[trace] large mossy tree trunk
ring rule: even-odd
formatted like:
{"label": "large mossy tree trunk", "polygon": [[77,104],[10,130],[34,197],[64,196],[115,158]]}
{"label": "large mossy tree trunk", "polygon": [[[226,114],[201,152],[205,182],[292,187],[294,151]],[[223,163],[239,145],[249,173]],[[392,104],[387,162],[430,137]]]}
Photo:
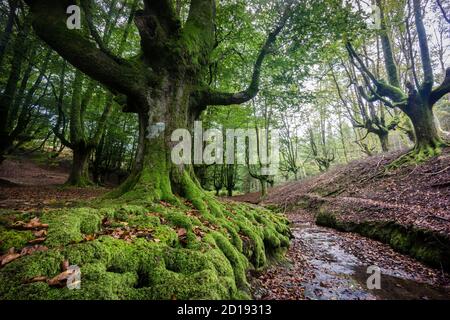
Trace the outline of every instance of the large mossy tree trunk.
{"label": "large mossy tree trunk", "polygon": [[135,199],[146,199],[150,201],[164,200],[171,201],[175,200],[173,192],[182,193],[184,188],[182,181],[183,173],[186,169],[185,165],[176,166],[171,163],[171,152],[173,145],[171,141],[171,133],[177,128],[190,128],[190,121],[191,117],[189,107],[190,85],[182,79],[182,75],[178,74],[171,75],[165,70],[165,75],[159,87],[148,88],[148,95],[139,107],[142,111],[138,112],[139,126],[139,136],[135,164],[130,176],[118,190],[114,191],[111,195]]}
{"label": "large mossy tree trunk", "polygon": [[261,192],[261,199],[266,199],[268,194],[267,187],[267,180],[265,179],[260,179],[259,182],[260,180]]}
{"label": "large mossy tree trunk", "polygon": [[433,111],[433,108],[425,102],[420,101],[420,97],[410,102],[405,110],[408,115],[414,128],[415,140],[415,151],[421,156],[425,158],[428,156],[433,156],[439,153],[444,144],[444,142],[439,134],[438,127]]}
{"label": "large mossy tree trunk", "polygon": [[381,131],[383,132],[379,132],[377,135],[380,141],[381,147],[383,152],[389,152],[389,132],[387,131]]}
{"label": "large mossy tree trunk", "polygon": [[292,3],[289,3],[279,22],[269,34],[257,57],[251,81],[247,89],[237,93],[217,92],[204,83],[203,76],[208,69],[210,62],[210,57],[215,45],[215,24],[216,0],[191,0],[188,17],[183,27],[170,1],[166,0],[144,1],[144,10],[137,10],[134,20],[141,38],[141,58],[126,61],[102,50],[94,43],[86,39],[82,32],[67,29],[65,25],[66,7],[76,1],[44,0],[26,0],[32,12],[34,29],[39,36],[79,70],[108,87],[115,93],[126,97],[127,103],[124,111],[138,113],[140,132],[136,160],[132,173],[122,186],[110,195],[117,197],[152,200],[169,200],[176,201],[174,194],[190,199],[201,210],[205,208],[202,202],[203,194],[190,165],[174,166],[169,158],[172,145],[170,137],[173,130],[180,128],[191,128],[194,121],[208,105],[232,105],[244,103],[255,97],[259,90],[259,80],[264,59],[271,51],[272,46],[290,16]]}

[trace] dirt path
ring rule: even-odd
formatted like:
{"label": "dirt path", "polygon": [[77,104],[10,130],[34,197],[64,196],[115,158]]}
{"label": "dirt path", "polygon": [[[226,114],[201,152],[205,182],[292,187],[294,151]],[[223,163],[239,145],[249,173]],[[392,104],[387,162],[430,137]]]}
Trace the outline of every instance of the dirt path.
{"label": "dirt path", "polygon": [[49,207],[57,207],[70,206],[72,202],[93,199],[105,193],[108,189],[99,187],[91,188],[67,188],[63,186],[68,177],[68,169],[56,167],[51,167],[47,165],[39,165],[29,159],[18,159],[10,160],[6,159],[0,167],[0,209],[15,210],[19,210],[23,211],[30,210],[43,209]]}
{"label": "dirt path", "polygon": [[[252,282],[254,298],[259,299],[282,299],[345,300],[406,299],[450,299],[450,278],[438,270],[431,269],[407,256],[396,253],[389,246],[354,234],[344,233],[316,226],[312,220],[313,215],[305,211],[300,210],[288,215],[292,223],[294,238],[288,253],[286,262],[273,266],[265,272],[254,275]],[[367,285],[368,274],[367,268],[374,265],[381,269],[381,290],[368,290]]]}

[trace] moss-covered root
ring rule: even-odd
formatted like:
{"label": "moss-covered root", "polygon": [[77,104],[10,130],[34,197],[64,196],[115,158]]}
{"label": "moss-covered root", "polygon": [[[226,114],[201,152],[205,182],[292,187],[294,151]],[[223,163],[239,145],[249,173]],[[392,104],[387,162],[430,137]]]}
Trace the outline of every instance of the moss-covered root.
{"label": "moss-covered root", "polygon": [[430,144],[423,144],[417,145],[414,149],[403,155],[386,166],[386,170],[388,171],[397,169],[403,166],[414,164],[419,164],[424,162],[434,157],[439,156],[442,152],[443,148],[449,146],[449,144],[440,139]]}
{"label": "moss-covered root", "polygon": [[[192,204],[181,205],[159,204],[153,203],[146,206],[136,205],[114,205],[97,208],[80,208],[47,212],[41,215],[41,221],[49,224],[47,239],[44,244],[50,250],[21,257],[0,269],[0,299],[234,299],[249,298],[249,288],[246,275],[250,268],[262,268],[267,265],[268,257],[282,254],[289,244],[289,232],[286,219],[263,209],[250,207],[246,205],[213,201],[203,194],[199,210]],[[80,266],[82,275],[81,290],[51,287],[45,282],[32,282],[35,277],[53,277],[61,272],[60,265],[63,260],[68,260],[70,264]],[[5,229],[0,229],[0,234],[11,239],[6,246],[24,247],[31,234]],[[117,238],[118,233],[110,232],[125,230],[145,230],[148,236],[129,239]],[[94,241],[86,240],[86,235],[93,235]]]}

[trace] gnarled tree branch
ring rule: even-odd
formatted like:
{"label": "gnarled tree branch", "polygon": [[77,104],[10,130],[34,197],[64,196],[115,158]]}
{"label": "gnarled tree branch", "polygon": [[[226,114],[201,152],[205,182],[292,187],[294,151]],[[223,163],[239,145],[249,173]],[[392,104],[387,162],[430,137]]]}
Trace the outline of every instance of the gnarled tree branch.
{"label": "gnarled tree branch", "polygon": [[258,94],[259,90],[260,79],[263,63],[267,55],[270,54],[272,47],[281,31],[282,31],[290,17],[291,12],[292,0],[287,6],[285,11],[277,26],[269,34],[259,53],[253,68],[252,78],[249,86],[243,91],[236,93],[220,92],[208,89],[197,93],[199,97],[198,103],[200,106],[215,105],[231,105],[244,103],[254,98]]}
{"label": "gnarled tree branch", "polygon": [[29,6],[32,14],[34,28],[39,37],[60,54],[64,58],[80,70],[94,79],[100,82],[115,92],[119,92],[132,96],[140,94],[141,88],[140,84],[145,81],[141,73],[136,71],[131,64],[124,62],[120,63],[96,47],[96,45],[84,37],[76,30],[69,30],[65,23],[68,16],[66,14],[67,7],[77,3],[74,1],[62,0],[25,0]]}
{"label": "gnarled tree branch", "polygon": [[430,105],[432,106],[444,96],[450,93],[450,68],[447,68],[446,71],[445,79],[444,80],[440,86],[433,90],[430,96]]}

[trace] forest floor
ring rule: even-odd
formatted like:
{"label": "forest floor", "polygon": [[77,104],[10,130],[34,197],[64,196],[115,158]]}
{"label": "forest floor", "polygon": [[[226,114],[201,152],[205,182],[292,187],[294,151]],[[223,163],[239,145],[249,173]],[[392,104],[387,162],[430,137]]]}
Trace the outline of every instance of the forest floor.
{"label": "forest floor", "polygon": [[[338,221],[356,224],[367,222],[393,222],[402,226],[418,228],[448,237],[450,231],[450,150],[446,149],[440,157],[435,158],[424,164],[400,168],[394,171],[384,171],[385,166],[399,155],[389,154],[353,162],[346,166],[339,166],[324,174],[304,181],[290,183],[271,189],[267,199],[260,203],[258,192],[232,198],[235,200],[276,207],[287,215],[291,221],[294,237],[285,262],[274,266],[265,272],[253,276],[254,297],[258,299],[450,299],[450,275],[439,268],[431,268],[406,255],[394,251],[390,246],[354,233],[338,231],[334,229],[317,226],[315,222],[321,208],[333,213]],[[377,265],[381,270],[381,290],[368,290],[366,282],[368,278],[367,266]]]}
{"label": "forest floor", "polygon": [[70,167],[62,163],[55,162],[51,163],[45,162],[39,163],[35,159],[26,157],[6,159],[0,167],[0,209],[20,210],[23,211],[41,209],[48,207],[55,207],[70,206],[72,202],[82,200],[87,200],[95,198],[105,193],[109,189],[99,187],[83,188],[64,187],[63,185],[69,176]]}
{"label": "forest floor", "polygon": [[[340,231],[316,225],[317,208],[324,206],[340,220],[356,223],[367,221],[393,221],[406,226],[411,225],[446,236],[450,235],[450,149],[446,149],[441,156],[421,165],[406,167],[387,172],[383,168],[399,155],[389,154],[353,162],[346,166],[339,166],[322,175],[303,181],[290,183],[271,189],[268,198],[261,203],[257,193],[234,197],[233,201],[246,202],[274,207],[287,215],[291,223],[293,238],[285,260],[274,264],[266,271],[252,274],[251,280],[254,298],[261,299],[450,299],[450,275],[438,268],[432,268],[410,257],[393,250],[390,246],[354,233]],[[107,188],[67,188],[62,186],[68,176],[68,166],[36,162],[31,158],[6,160],[0,168],[0,209],[32,211],[70,206],[77,201],[93,199],[107,192]],[[366,269],[374,264],[381,269],[381,290],[368,290],[366,282],[369,276]]]}

